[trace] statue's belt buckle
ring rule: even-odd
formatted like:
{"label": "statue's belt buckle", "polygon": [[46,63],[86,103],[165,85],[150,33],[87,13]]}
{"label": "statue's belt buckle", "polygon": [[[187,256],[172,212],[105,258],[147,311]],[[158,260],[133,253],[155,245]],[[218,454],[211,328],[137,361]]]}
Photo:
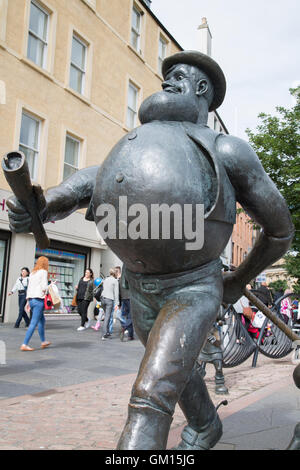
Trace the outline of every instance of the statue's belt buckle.
{"label": "statue's belt buckle", "polygon": [[146,293],[157,294],[161,293],[161,288],[159,287],[159,283],[156,281],[141,281],[140,286],[142,291]]}

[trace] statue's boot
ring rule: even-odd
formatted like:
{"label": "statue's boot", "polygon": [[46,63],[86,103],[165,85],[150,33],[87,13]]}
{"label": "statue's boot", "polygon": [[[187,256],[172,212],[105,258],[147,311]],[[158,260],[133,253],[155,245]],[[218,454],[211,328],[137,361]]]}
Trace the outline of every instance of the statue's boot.
{"label": "statue's boot", "polygon": [[166,449],[167,441],[171,423],[172,421],[172,416],[164,412],[149,406],[139,405],[130,403],[128,407],[128,416],[127,421],[117,446],[117,450],[161,450]]}
{"label": "statue's boot", "polygon": [[181,437],[181,441],[175,450],[207,450],[213,448],[221,438],[222,434],[222,424],[215,407],[210,397],[201,373],[201,368],[197,363],[194,367],[192,374],[180,398],[179,404],[187,420],[188,424],[183,430]]}
{"label": "statue's boot", "polygon": [[203,429],[198,429],[198,432],[194,430],[188,425],[183,429],[181,436],[181,441],[175,450],[208,450],[214,447],[220,439],[222,435],[222,424],[218,415],[216,415],[215,420],[202,428]]}
{"label": "statue's boot", "polygon": [[293,437],[287,449],[288,450],[300,450],[300,423],[298,423],[295,428]]}

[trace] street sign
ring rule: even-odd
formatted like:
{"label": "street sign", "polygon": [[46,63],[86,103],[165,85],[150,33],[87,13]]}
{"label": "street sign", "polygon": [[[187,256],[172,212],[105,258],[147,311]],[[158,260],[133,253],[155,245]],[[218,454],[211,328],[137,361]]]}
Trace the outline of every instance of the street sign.
{"label": "street sign", "polygon": [[256,278],[256,282],[260,283],[265,282],[266,282],[266,273],[262,272],[264,273],[262,273]]}

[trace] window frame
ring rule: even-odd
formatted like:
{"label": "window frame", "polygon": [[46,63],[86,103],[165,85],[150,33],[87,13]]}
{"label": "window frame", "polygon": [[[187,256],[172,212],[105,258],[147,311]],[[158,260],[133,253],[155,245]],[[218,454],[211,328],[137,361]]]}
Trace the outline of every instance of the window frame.
{"label": "window frame", "polygon": [[[162,77],[162,66],[163,60],[167,57],[168,53],[168,48],[169,42],[160,32],[158,42],[158,72]],[[165,56],[163,57],[160,56],[160,44],[163,43],[164,43],[165,47]]]}
{"label": "window frame", "polygon": [[[142,20],[144,12],[140,9],[136,3],[133,3],[131,11],[131,16],[130,37],[130,44],[133,49],[139,54],[142,54],[142,46],[141,48],[142,40]],[[138,31],[134,28],[133,23],[133,14],[134,10],[138,14],[139,20],[139,29]],[[132,33],[136,34],[137,38],[137,47],[135,47],[132,41]]]}
{"label": "window frame", "polygon": [[[68,86],[69,84],[70,89],[81,95],[85,96],[86,92],[87,78],[87,67],[88,61],[89,43],[87,43],[74,29],[72,33],[71,44],[70,62],[69,71],[69,81]],[[78,65],[73,63],[72,61],[73,41],[74,39],[78,42],[83,46],[85,50],[84,61],[84,69],[82,69]],[[82,74],[81,88],[81,92],[71,86],[71,71],[72,67],[74,68]]]}
{"label": "window frame", "polygon": [[[140,93],[140,89],[135,83],[130,80],[128,81],[127,94],[127,98],[126,117],[126,126],[129,130],[133,129],[137,126],[138,112],[138,108]],[[136,104],[136,109],[132,109],[129,105],[129,91],[131,87],[136,93],[136,101],[135,106]],[[134,113],[134,122],[132,128],[129,124],[128,119],[128,111],[130,111]]]}
{"label": "window frame", "polygon": [[[35,0],[30,0],[29,7],[29,15],[27,35],[27,43],[26,58],[32,62],[37,66],[43,69],[47,69],[49,49],[50,27],[51,15],[52,13],[45,8],[39,1]],[[31,8],[32,4],[46,15],[47,21],[46,39],[40,37],[32,30],[30,28]],[[45,48],[44,48],[42,61],[42,65],[31,59],[28,54],[29,42],[29,38],[30,36],[35,38],[36,41],[42,42]]]}
{"label": "window frame", "polygon": [[[24,151],[19,147],[22,147],[29,150],[34,152],[34,159],[33,174],[34,175],[30,174],[32,180],[37,181],[38,179],[38,159],[41,153],[41,139],[43,119],[33,114],[25,108],[22,108],[21,117],[19,137],[19,144],[18,146],[20,151]],[[23,115],[25,115],[31,119],[38,123],[38,129],[37,148],[31,147],[28,144],[21,142],[21,137],[22,125]]]}
{"label": "window frame", "polygon": [[[64,177],[65,170],[65,166],[71,167],[71,168],[76,170],[75,173],[80,169],[80,165],[82,146],[82,139],[73,135],[73,134],[67,131],[65,135],[64,150],[63,166],[62,171],[62,182],[70,176]],[[77,143],[78,144],[77,159],[77,167],[65,161],[66,156],[67,140],[68,139],[69,139]]]}

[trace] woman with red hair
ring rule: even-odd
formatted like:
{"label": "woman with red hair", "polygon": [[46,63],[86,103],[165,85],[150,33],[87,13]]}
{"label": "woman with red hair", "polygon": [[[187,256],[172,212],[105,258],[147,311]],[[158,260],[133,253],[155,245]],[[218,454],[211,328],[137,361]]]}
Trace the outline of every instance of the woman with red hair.
{"label": "woman with red hair", "polygon": [[29,302],[32,313],[32,318],[23,343],[20,349],[23,351],[34,351],[28,344],[37,326],[38,327],[38,331],[41,341],[41,345],[43,349],[50,345],[50,342],[45,341],[45,329],[44,306],[44,298],[48,288],[48,277],[49,261],[47,257],[42,256],[37,259],[36,264],[29,277],[29,282],[27,290],[27,299]]}

